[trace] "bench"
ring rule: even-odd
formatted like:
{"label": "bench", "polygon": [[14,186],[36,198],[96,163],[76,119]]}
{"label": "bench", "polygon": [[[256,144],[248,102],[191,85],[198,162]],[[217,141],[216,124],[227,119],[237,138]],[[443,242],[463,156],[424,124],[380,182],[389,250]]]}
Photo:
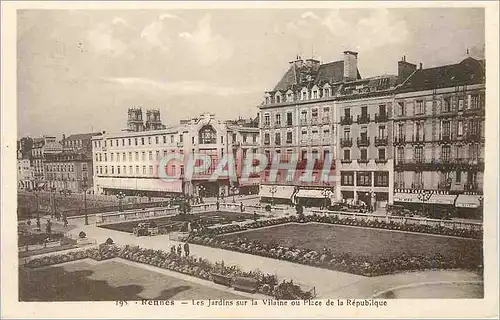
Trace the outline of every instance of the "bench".
{"label": "bench", "polygon": [[237,277],[233,279],[232,286],[235,290],[247,292],[251,293],[255,293],[257,290],[259,285],[257,280],[253,278],[243,277]]}
{"label": "bench", "polygon": [[212,281],[217,284],[220,284],[225,286],[230,287],[232,282],[232,278],[230,276],[226,276],[221,274],[216,273],[212,273],[211,275],[212,277]]}

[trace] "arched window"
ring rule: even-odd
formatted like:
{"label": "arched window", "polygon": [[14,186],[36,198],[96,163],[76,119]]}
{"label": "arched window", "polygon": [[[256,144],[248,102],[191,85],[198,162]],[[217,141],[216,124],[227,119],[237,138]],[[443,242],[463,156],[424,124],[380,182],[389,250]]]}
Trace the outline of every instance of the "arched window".
{"label": "arched window", "polygon": [[216,130],[210,125],[205,125],[200,129],[199,134],[199,143],[202,144],[215,144],[216,142]]}

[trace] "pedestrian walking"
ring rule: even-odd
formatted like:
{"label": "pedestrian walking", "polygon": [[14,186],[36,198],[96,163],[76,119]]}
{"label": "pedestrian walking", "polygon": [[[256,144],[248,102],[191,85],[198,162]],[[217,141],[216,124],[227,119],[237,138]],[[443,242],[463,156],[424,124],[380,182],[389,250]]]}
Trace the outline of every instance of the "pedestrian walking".
{"label": "pedestrian walking", "polygon": [[216,208],[218,212],[220,209],[220,204],[218,200],[216,203]]}
{"label": "pedestrian walking", "polygon": [[51,234],[51,230],[52,222],[51,223],[50,219],[48,219],[46,225],[46,232],[49,236]]}
{"label": "pedestrian walking", "polygon": [[29,228],[31,225],[31,219],[28,219],[26,223]]}
{"label": "pedestrian walking", "polygon": [[178,256],[182,256],[182,247],[180,243],[177,248],[177,254]]}
{"label": "pedestrian walking", "polygon": [[64,227],[67,227],[68,225],[68,221],[66,216],[64,215],[63,214],[63,219]]}
{"label": "pedestrian walking", "polygon": [[41,224],[40,219],[38,216],[36,220],[37,229],[41,229]]}
{"label": "pedestrian walking", "polygon": [[244,211],[244,206],[242,202],[240,204],[240,209],[243,214]]}
{"label": "pedestrian walking", "polygon": [[187,241],[184,245],[184,250],[186,257],[189,256],[190,250],[188,242]]}

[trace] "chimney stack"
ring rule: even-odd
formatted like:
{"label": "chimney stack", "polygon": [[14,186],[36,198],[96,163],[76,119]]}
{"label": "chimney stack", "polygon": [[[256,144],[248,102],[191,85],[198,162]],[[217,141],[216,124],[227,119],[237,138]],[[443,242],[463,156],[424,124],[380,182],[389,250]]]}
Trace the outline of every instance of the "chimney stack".
{"label": "chimney stack", "polygon": [[424,64],[420,63],[419,69],[422,70],[423,66],[423,65]]}
{"label": "chimney stack", "polygon": [[344,81],[352,81],[357,79],[358,72],[357,63],[357,57],[358,53],[357,52],[349,51],[344,51]]}
{"label": "chimney stack", "polygon": [[398,61],[398,83],[401,83],[405,81],[416,69],[416,65],[408,62],[406,60],[406,56],[403,56],[401,60],[402,61]]}

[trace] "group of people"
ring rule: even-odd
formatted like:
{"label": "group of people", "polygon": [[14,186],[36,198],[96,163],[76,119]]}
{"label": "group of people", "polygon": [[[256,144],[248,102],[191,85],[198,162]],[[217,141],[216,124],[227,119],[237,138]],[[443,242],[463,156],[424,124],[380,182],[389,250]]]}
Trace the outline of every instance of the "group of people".
{"label": "group of people", "polygon": [[182,256],[183,250],[184,248],[184,253],[186,257],[189,256],[190,252],[190,247],[188,242],[185,242],[183,246],[180,244],[178,244],[177,248],[175,245],[171,246],[171,253],[176,254],[180,257]]}

